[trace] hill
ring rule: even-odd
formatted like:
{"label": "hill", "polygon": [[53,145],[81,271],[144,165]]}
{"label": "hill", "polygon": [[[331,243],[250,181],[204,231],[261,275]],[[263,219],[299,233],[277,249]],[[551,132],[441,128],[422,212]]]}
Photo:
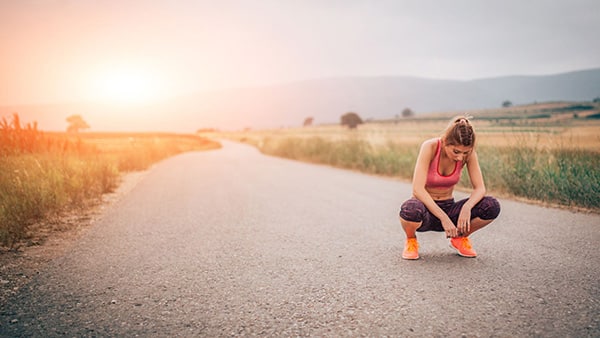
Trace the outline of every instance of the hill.
{"label": "hill", "polygon": [[516,105],[550,101],[589,101],[600,96],[600,68],[552,75],[534,76],[512,76],[464,81],[431,79],[411,77],[353,77],[310,80],[277,85],[201,92],[173,99],[151,106],[121,107],[86,103],[28,106],[10,106],[0,107],[0,115],[4,116],[17,111],[24,122],[36,120],[42,129],[63,130],[66,126],[65,118],[69,115],[78,114],[83,115],[94,130],[151,130],[191,132],[200,128],[237,129],[246,127],[265,128],[300,125],[306,117],[312,116],[316,123],[336,123],[344,112],[353,111],[365,119],[391,119],[408,106],[415,114],[497,108],[507,99]]}

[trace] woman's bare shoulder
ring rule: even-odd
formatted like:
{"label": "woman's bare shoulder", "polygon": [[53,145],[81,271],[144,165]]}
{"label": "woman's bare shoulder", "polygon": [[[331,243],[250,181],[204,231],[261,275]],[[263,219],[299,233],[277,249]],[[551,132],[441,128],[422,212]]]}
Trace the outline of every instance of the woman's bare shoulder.
{"label": "woman's bare shoulder", "polygon": [[422,149],[432,150],[435,151],[437,147],[438,141],[440,139],[436,138],[432,138],[424,141],[421,146]]}

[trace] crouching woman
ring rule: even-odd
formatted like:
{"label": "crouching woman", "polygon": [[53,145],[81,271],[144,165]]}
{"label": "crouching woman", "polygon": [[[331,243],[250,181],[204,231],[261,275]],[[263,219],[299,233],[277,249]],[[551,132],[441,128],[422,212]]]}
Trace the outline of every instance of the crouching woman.
{"label": "crouching woman", "polygon": [[[435,231],[444,232],[450,240],[450,247],[456,250],[458,254],[464,257],[476,257],[477,255],[470,242],[469,235],[491,223],[500,214],[500,203],[493,197],[485,195],[486,191],[475,147],[475,132],[468,118],[464,116],[453,118],[441,137],[427,140],[421,146],[414,170],[413,181],[413,196],[402,204],[400,211],[400,221],[407,238],[401,258],[413,260],[419,258],[416,232]],[[464,166],[466,166],[473,190],[468,198],[455,202],[453,195],[454,186],[458,183]]]}

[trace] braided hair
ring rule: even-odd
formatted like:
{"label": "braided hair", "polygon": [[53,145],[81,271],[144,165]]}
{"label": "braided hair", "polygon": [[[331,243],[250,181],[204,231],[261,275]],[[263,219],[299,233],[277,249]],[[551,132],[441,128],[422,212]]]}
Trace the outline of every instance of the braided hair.
{"label": "braided hair", "polygon": [[458,145],[468,147],[474,147],[475,143],[475,134],[472,126],[467,115],[454,117],[443,134],[442,138],[447,145]]}

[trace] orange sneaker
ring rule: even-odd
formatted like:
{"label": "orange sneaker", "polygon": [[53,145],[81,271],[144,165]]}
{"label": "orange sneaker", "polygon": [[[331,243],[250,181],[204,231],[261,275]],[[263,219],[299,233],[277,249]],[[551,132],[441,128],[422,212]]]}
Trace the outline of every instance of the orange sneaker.
{"label": "orange sneaker", "polygon": [[418,248],[418,243],[416,238],[408,238],[406,242],[405,247],[402,254],[402,258],[405,259],[410,260],[414,260],[419,259]]}
{"label": "orange sneaker", "polygon": [[454,238],[450,238],[450,247],[455,249],[458,253],[460,256],[467,257],[475,257],[478,255],[477,254],[473,249],[469,240],[468,237],[458,237]]}

